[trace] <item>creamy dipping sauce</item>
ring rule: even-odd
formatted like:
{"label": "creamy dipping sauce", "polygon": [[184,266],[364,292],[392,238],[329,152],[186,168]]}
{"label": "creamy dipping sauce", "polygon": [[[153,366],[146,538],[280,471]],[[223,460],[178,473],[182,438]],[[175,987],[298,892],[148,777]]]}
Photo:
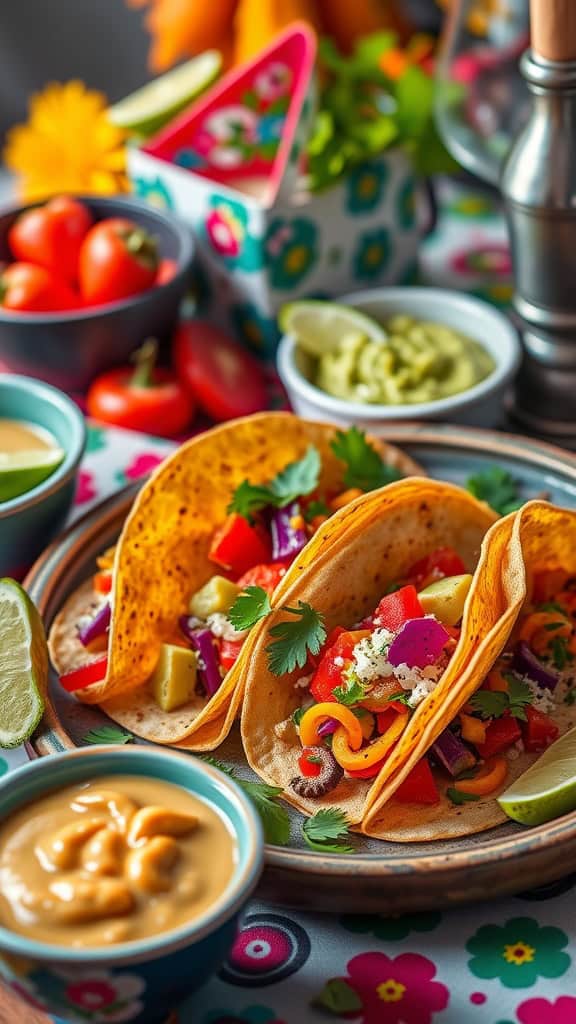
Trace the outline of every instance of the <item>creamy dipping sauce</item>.
{"label": "creamy dipping sauce", "polygon": [[178,928],[200,916],[222,896],[232,876],[237,858],[237,843],[225,819],[218,812],[182,788],[163,781],[136,776],[110,776],[65,788],[47,795],[10,815],[0,828],[0,924],[31,939],[76,948],[106,946],[110,944],[136,941]]}
{"label": "creamy dipping sauce", "polygon": [[32,423],[0,417],[0,453],[12,454],[27,451],[49,451],[58,447],[56,440],[48,431]]}

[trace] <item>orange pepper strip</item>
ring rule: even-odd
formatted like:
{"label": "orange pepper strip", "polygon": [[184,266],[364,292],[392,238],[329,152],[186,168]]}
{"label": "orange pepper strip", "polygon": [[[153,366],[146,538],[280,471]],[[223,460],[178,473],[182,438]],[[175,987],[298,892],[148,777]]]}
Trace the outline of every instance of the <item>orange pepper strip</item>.
{"label": "orange pepper strip", "polygon": [[491,793],[502,785],[506,778],[508,769],[507,763],[505,757],[495,757],[487,761],[476,777],[454,782],[454,788],[461,792],[470,794],[483,796]]}
{"label": "orange pepper strip", "polygon": [[467,741],[473,743],[484,743],[485,741],[488,722],[484,722],[479,719],[467,714],[461,713],[460,719],[462,730],[462,738]]}
{"label": "orange pepper strip", "polygon": [[321,702],[310,707],[301,718],[299,725],[300,738],[303,746],[313,746],[321,742],[318,732],[319,726],[328,718],[336,719],[341,725],[337,732],[341,732],[346,736],[352,750],[359,750],[363,741],[363,736],[361,723],[348,708],[335,702]]}
{"label": "orange pepper strip", "polygon": [[112,569],[114,564],[115,554],[116,549],[114,545],[105,550],[96,560],[99,569],[104,570]]}
{"label": "orange pepper strip", "polygon": [[355,771],[371,767],[385,756],[404,730],[409,718],[408,713],[399,713],[389,728],[377,739],[366,747],[360,750],[352,748],[345,728],[339,727],[333,735],[332,752],[337,762],[346,770]]}
{"label": "orange pepper strip", "polygon": [[[570,638],[572,634],[572,624],[567,617],[558,612],[551,612],[534,612],[526,617],[521,626],[519,636],[524,641],[537,653],[543,654],[554,637]],[[555,629],[546,629],[547,626],[554,626],[559,624]]]}
{"label": "orange pepper strip", "polygon": [[330,501],[330,507],[334,512],[344,507],[351,502],[364,494],[362,490],[358,488],[351,488],[338,495]]}
{"label": "orange pepper strip", "polygon": [[502,673],[499,669],[493,669],[488,675],[485,681],[483,688],[493,691],[508,692],[508,685]]}

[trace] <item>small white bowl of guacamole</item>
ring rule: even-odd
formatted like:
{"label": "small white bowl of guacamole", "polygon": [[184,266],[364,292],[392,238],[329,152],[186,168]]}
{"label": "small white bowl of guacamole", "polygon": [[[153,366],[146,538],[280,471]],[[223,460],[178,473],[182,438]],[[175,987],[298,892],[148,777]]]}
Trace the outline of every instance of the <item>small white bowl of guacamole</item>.
{"label": "small white bowl of guacamole", "polygon": [[516,328],[504,314],[483,301],[460,292],[434,288],[392,287],[351,294],[337,301],[341,307],[349,307],[361,314],[346,325],[344,319],[331,330],[331,303],[311,303],[301,319],[302,329],[283,334],[276,364],[294,411],[301,416],[347,424],[355,423],[370,429],[398,420],[436,420],[487,427],[496,426],[504,419],[503,398],[519,367],[522,352]]}

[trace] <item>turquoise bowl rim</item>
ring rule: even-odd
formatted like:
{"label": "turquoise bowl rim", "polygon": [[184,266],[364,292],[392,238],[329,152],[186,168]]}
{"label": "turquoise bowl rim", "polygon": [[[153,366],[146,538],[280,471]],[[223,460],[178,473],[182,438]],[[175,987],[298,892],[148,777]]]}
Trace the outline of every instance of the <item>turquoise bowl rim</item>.
{"label": "turquoise bowl rim", "polygon": [[[233,807],[243,823],[247,848],[226,891],[210,909],[183,927],[139,942],[121,943],[101,948],[70,949],[65,946],[40,942],[27,938],[0,925],[0,956],[7,953],[33,960],[75,964],[89,962],[94,965],[105,963],[117,967],[156,960],[170,955],[202,941],[239,913],[258,883],[263,868],[264,842],[260,820],[250,800],[233,780],[215,768],[189,754],[154,747],[103,745],[51,755],[23,766],[0,780],[0,804],[12,795],[16,787],[23,786],[23,790],[7,813],[12,813],[41,795],[73,783],[78,776],[74,766],[79,766],[81,774],[85,760],[95,759],[99,763],[93,774],[107,774],[106,764],[113,763],[110,774],[131,775],[136,762],[149,770],[148,777],[155,778],[156,763],[160,760],[168,761],[191,778],[208,777],[211,802],[227,817],[227,807]],[[126,765],[120,772],[117,766],[119,757]],[[186,786],[184,781],[175,784]]]}
{"label": "turquoise bowl rim", "polygon": [[[0,395],[4,389],[17,392],[30,404],[32,413],[34,397],[46,399],[60,415],[65,418],[70,430],[70,435],[65,446],[65,456],[59,467],[45,480],[30,490],[21,495],[0,503],[0,520],[8,517],[15,511],[20,512],[39,503],[57,491],[75,476],[86,445],[87,432],[84,417],[76,403],[62,391],[42,381],[22,375],[7,373],[0,373]],[[38,422],[32,414],[27,421],[34,423]],[[26,416],[22,415],[21,419],[26,420]]]}

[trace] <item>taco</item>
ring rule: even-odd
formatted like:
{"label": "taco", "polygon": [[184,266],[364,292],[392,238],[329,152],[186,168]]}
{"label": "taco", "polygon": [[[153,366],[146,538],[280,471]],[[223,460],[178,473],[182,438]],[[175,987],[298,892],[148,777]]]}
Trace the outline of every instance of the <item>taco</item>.
{"label": "taco", "polygon": [[52,625],[49,642],[52,660],[64,686],[85,703],[99,703],[112,718],[146,739],[201,750],[216,747],[229,730],[242,698],[242,669],[257,633],[234,630],[226,615],[243,587],[258,586],[267,594],[289,592],[292,580],[317,556],[322,559],[332,543],[332,531],[320,528],[335,510],[341,509],[342,531],[354,516],[354,498],[401,476],[419,471],[419,467],[404,453],[357,430],[339,431],[336,427],[303,421],[289,414],[271,412],[226,424],[189,441],[162,464],[144,485],[130,512],[115,551],[105,553],[95,576],[70,597]]}
{"label": "taco", "polygon": [[[413,477],[359,499],[345,535],[333,546],[329,557],[306,568],[294,582],[289,594],[275,595],[272,611],[251,647],[241,721],[243,745],[251,767],[268,783],[281,787],[285,798],[307,815],[337,805],[357,827],[365,820],[380,792],[387,759],[393,754],[401,766],[411,751],[405,740],[410,728],[420,736],[434,728],[455,695],[478,686],[504,645],[514,620],[502,614],[513,600],[499,583],[500,562],[507,559],[506,543],[496,549],[484,538],[497,519],[496,513],[457,486]],[[413,783],[430,798],[431,772]]]}
{"label": "taco", "polygon": [[[576,723],[576,513],[535,500],[494,526],[487,540],[489,563],[484,600],[503,613],[501,621],[510,623],[506,644],[487,670],[462,678],[427,730],[406,732],[402,740],[413,740],[409,751],[394,751],[380,780],[380,791],[364,821],[365,832],[398,841],[450,838],[491,828],[506,819],[495,798],[531,765],[545,748]],[[416,797],[415,785],[436,762],[436,798],[428,805],[403,805],[397,797],[407,790]]]}

